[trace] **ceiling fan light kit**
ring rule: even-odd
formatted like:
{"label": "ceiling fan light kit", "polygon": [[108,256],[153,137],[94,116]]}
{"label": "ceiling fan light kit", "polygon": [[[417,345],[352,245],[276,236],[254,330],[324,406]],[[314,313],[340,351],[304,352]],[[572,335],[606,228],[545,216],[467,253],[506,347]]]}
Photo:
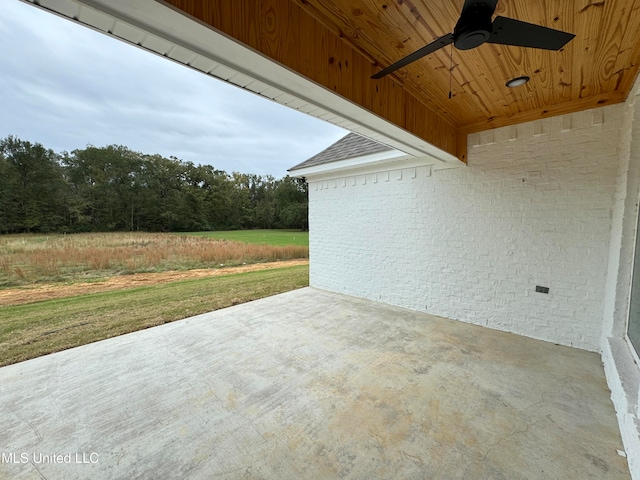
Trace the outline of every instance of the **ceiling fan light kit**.
{"label": "ceiling fan light kit", "polygon": [[530,76],[521,76],[512,79],[506,82],[505,86],[510,87],[508,88],[513,88],[521,86],[525,84],[530,80]]}
{"label": "ceiling fan light kit", "polygon": [[[453,32],[445,35],[373,75],[371,79],[379,79],[407,65],[452,43],[458,50],[469,50],[477,47],[485,43],[558,51],[576,36],[573,34],[509,18],[497,16],[492,22],[492,17],[495,12],[498,0],[465,0],[459,20],[456,24]],[[507,82],[507,86],[517,86],[527,82],[508,85],[519,79]]]}

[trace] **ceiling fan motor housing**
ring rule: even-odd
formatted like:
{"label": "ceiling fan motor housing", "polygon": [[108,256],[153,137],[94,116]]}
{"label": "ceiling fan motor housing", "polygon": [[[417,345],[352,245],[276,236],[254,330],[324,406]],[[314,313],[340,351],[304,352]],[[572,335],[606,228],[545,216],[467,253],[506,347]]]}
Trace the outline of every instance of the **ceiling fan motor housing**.
{"label": "ceiling fan motor housing", "polygon": [[464,4],[458,21],[453,32],[446,34],[399,60],[375,74],[371,78],[378,79],[445,47],[452,44],[459,50],[468,50],[473,49],[485,43],[549,50],[559,50],[576,36],[573,34],[510,18],[497,16],[492,20],[499,0],[464,0]]}
{"label": "ceiling fan motor housing", "polygon": [[490,38],[492,31],[492,24],[491,17],[493,12],[485,3],[478,3],[463,13],[456,25],[454,31],[454,46],[460,50],[467,50],[475,48],[486,42]]}

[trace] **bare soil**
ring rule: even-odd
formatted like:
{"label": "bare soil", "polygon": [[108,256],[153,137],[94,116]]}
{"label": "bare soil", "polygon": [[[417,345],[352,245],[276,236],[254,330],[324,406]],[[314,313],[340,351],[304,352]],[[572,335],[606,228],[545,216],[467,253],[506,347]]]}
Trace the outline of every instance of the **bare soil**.
{"label": "bare soil", "polygon": [[281,261],[212,269],[197,269],[185,271],[171,271],[155,273],[141,273],[111,277],[99,282],[63,284],[45,284],[0,290],[0,306],[10,306],[93,293],[155,285],[183,280],[234,274],[286,267],[290,267],[308,264],[308,260],[297,260]]}

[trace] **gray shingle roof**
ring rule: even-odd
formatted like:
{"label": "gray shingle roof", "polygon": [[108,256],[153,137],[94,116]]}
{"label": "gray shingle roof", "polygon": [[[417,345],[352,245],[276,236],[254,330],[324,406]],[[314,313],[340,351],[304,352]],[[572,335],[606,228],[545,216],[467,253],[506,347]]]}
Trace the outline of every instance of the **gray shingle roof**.
{"label": "gray shingle roof", "polygon": [[288,171],[293,171],[308,167],[350,159],[385,151],[394,150],[390,147],[379,143],[354,133],[350,133],[324,150],[303,162],[290,168]]}

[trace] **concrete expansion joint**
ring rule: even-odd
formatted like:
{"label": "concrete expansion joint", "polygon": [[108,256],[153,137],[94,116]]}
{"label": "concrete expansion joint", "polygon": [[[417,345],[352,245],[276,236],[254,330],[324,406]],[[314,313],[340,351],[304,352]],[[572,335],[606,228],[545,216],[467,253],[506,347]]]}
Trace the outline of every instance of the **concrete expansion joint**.
{"label": "concrete expansion joint", "polygon": [[530,428],[538,423],[545,419],[541,418],[529,423],[527,423],[525,429],[517,429],[512,431],[501,438],[495,443],[489,446],[488,450],[483,456],[480,461],[485,461],[488,456],[493,448],[497,446],[514,435],[527,433]]}
{"label": "concrete expansion joint", "polygon": [[566,381],[563,380],[559,388],[545,391],[541,392],[540,396],[540,400],[531,404],[525,408],[522,412],[523,414],[528,411],[532,408],[538,405],[545,404],[546,400],[545,396],[551,393],[555,393],[559,394],[563,392],[566,386]]}
{"label": "concrete expansion joint", "polygon": [[[525,407],[525,408],[519,412],[528,419],[525,429],[516,429],[507,434],[491,445],[481,459],[484,462],[494,447],[500,444],[514,435],[520,433],[527,433],[532,426],[546,419],[552,423],[556,423],[550,418],[550,415],[532,421],[527,412],[533,408],[546,402],[546,395],[553,392],[550,390],[541,392],[540,396],[540,400],[533,403]],[[557,393],[561,393],[565,386],[565,382],[563,382],[559,389],[555,390]]]}
{"label": "concrete expansion joint", "polygon": [[454,451],[459,452],[461,452],[461,450],[457,447],[448,443],[444,442],[441,441],[435,438],[432,439],[439,445],[448,447]]}
{"label": "concrete expansion joint", "polygon": [[19,416],[17,413],[13,412],[14,416],[21,422],[26,423],[33,431],[36,435],[39,441],[41,441],[44,439],[38,430],[30,421]]}

